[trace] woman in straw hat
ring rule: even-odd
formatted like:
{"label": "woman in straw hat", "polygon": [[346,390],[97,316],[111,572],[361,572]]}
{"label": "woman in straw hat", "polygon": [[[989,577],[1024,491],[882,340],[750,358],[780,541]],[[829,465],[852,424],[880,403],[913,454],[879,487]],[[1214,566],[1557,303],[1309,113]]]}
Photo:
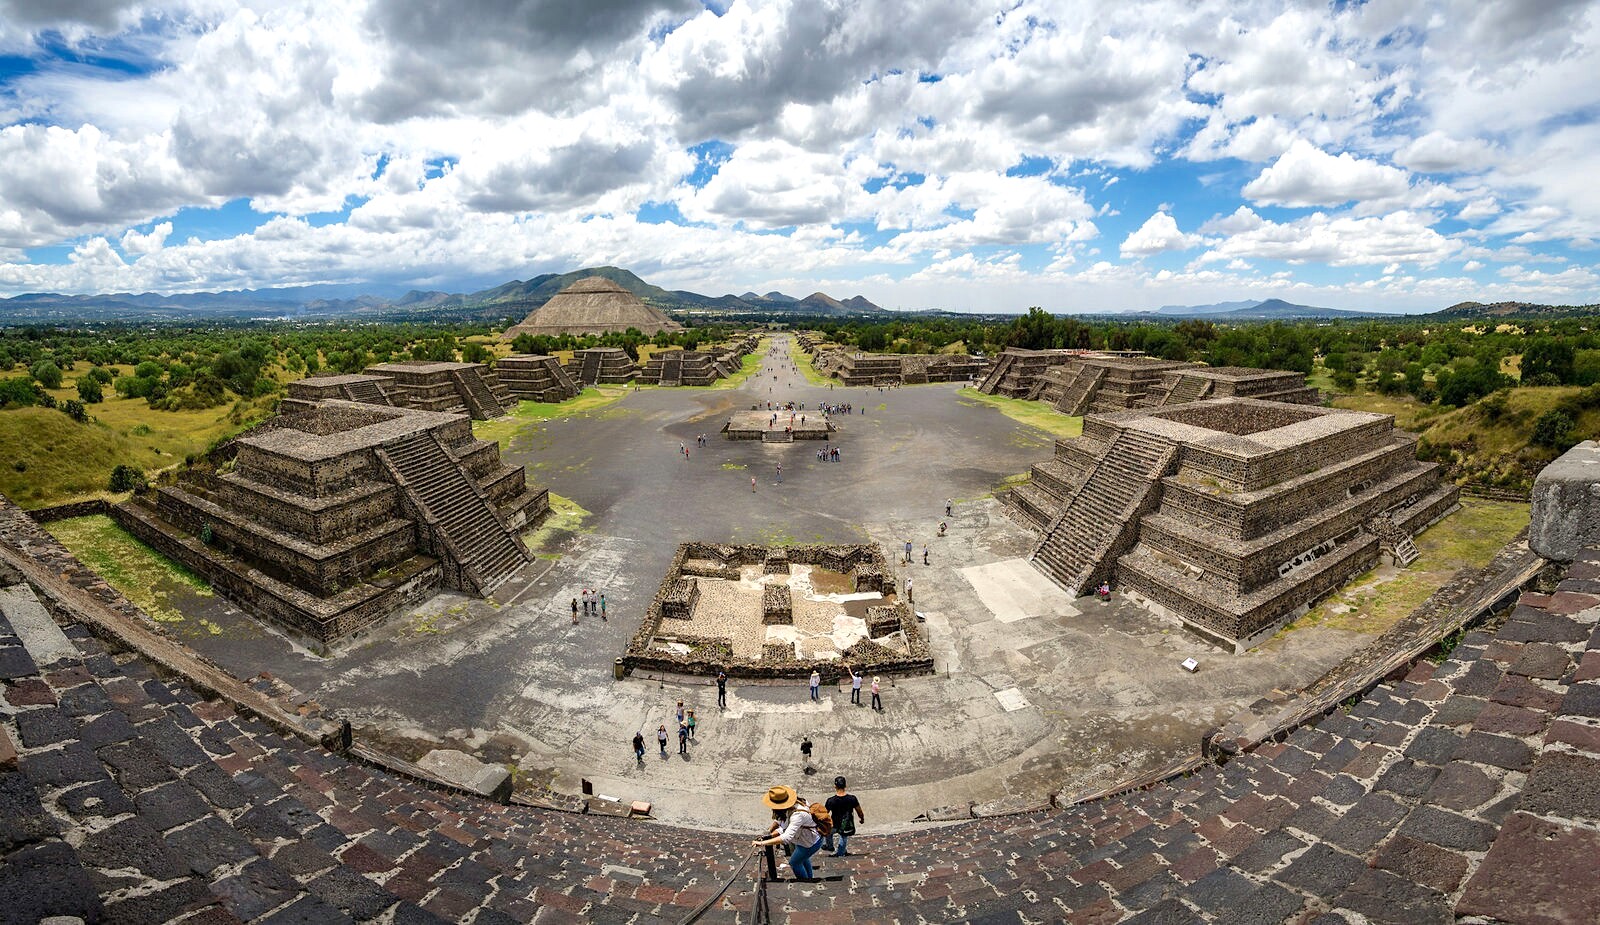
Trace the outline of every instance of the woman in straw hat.
{"label": "woman in straw hat", "polygon": [[822,845],[822,839],[815,820],[804,805],[798,805],[798,796],[794,788],[778,785],[768,789],[763,798],[764,803],[772,812],[774,821],[773,830],[777,833],[768,838],[752,842],[757,847],[772,846],[780,844],[791,846],[789,864],[797,880],[813,881],[815,877],[810,859]]}

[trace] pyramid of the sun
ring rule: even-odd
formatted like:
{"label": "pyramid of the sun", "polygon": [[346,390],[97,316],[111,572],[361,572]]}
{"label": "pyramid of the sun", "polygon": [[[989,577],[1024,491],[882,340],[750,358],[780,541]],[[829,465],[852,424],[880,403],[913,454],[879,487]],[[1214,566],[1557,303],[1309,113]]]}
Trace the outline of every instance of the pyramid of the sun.
{"label": "pyramid of the sun", "polygon": [[587,277],[567,287],[502,335],[503,339],[510,340],[524,333],[539,335],[622,333],[632,327],[649,336],[662,331],[682,331],[682,326],[616,283],[601,277]]}

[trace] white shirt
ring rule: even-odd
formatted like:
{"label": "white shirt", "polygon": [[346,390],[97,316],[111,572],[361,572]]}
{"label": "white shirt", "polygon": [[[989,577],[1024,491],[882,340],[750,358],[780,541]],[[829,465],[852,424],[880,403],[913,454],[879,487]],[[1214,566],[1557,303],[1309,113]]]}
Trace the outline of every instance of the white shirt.
{"label": "white shirt", "polygon": [[793,844],[802,848],[808,848],[820,841],[821,837],[813,817],[806,811],[797,807],[789,815],[786,826],[780,834],[780,841],[784,844]]}

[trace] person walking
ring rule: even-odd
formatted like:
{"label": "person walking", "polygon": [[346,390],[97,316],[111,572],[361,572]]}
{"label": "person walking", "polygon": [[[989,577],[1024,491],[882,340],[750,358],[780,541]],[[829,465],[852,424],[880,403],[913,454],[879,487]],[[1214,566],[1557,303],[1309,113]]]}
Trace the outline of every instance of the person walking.
{"label": "person walking", "polygon": [[689,735],[687,722],[681,722],[679,726],[678,735],[679,744],[678,751],[680,755],[688,755],[688,739]]}
{"label": "person walking", "polygon": [[752,476],[750,481],[752,494],[756,492],[756,477]]}
{"label": "person walking", "polygon": [[855,705],[862,706],[861,700],[862,676],[851,667],[846,666],[851,676],[851,702]]}
{"label": "person walking", "polygon": [[718,705],[719,709],[726,709],[727,683],[727,677],[724,671],[719,670],[716,678],[716,682],[718,690]]}
{"label": "person walking", "polygon": [[695,714],[693,710],[688,710],[686,723],[688,738],[692,742],[695,738],[695,732],[697,724]]}
{"label": "person walking", "polygon": [[922,560],[924,565],[926,566],[930,564],[929,559],[929,552],[928,548],[925,544],[922,551]]}
{"label": "person walking", "polygon": [[677,703],[675,713],[677,722],[681,725],[685,722],[686,714],[683,701],[679,700]]}
{"label": "person walking", "polygon": [[633,746],[636,756],[636,761],[642,765],[645,752],[645,742],[641,731],[637,731],[633,739]]}
{"label": "person walking", "polygon": [[872,709],[879,712],[883,710],[880,694],[881,689],[879,677],[875,676],[872,681],[871,686],[871,697]]}
{"label": "person walking", "polygon": [[[607,617],[607,604],[605,594],[600,593],[598,602],[599,614],[603,622]],[[926,547],[923,553],[926,561]]]}
{"label": "person walking", "polygon": [[913,590],[913,578],[907,577],[905,585],[906,598],[908,605],[914,605]]}
{"label": "person walking", "polygon": [[779,785],[767,789],[762,801],[772,812],[774,822],[769,831],[769,837],[751,842],[756,847],[775,846],[781,844],[791,847],[789,865],[797,880],[808,882],[816,881],[811,859],[821,846],[822,839],[816,822],[805,806],[799,804],[798,795],[793,788]]}
{"label": "person walking", "polygon": [[946,517],[953,517],[953,500],[947,498],[945,505],[945,513]]}
{"label": "person walking", "polygon": [[783,481],[783,468],[781,462],[776,464],[776,472],[777,482],[781,484]]}
{"label": "person walking", "polygon": [[579,604],[577,598],[573,598],[571,602],[572,619],[571,621],[574,626],[578,623],[578,614]]}
{"label": "person walking", "polygon": [[906,564],[910,564],[912,560],[913,546],[912,542],[906,541],[904,544],[904,561]]}
{"label": "person walking", "polygon": [[665,725],[661,724],[658,729],[657,737],[661,755],[663,758],[667,757],[667,749],[668,735]]}
{"label": "person walking", "polygon": [[[837,850],[833,850],[833,857],[848,857],[847,844],[848,838],[856,834],[856,825],[858,821],[864,824],[864,814],[858,798],[847,792],[847,782],[844,776],[836,776],[834,780],[835,794],[824,802],[833,823],[833,835],[837,842]],[[834,844],[827,844],[826,848],[833,849]]]}
{"label": "person walking", "polygon": [[813,670],[809,679],[810,697],[812,701],[820,701],[820,690],[821,678],[818,671]]}

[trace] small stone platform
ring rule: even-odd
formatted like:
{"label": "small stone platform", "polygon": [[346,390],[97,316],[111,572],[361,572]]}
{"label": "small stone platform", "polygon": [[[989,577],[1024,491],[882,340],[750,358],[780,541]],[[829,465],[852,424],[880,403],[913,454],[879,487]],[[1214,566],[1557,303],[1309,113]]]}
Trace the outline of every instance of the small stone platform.
{"label": "small stone platform", "polygon": [[731,440],[763,440],[770,433],[787,434],[794,440],[826,440],[839,429],[826,419],[821,411],[797,412],[791,423],[788,411],[754,410],[732,414],[722,430],[725,437]]}

